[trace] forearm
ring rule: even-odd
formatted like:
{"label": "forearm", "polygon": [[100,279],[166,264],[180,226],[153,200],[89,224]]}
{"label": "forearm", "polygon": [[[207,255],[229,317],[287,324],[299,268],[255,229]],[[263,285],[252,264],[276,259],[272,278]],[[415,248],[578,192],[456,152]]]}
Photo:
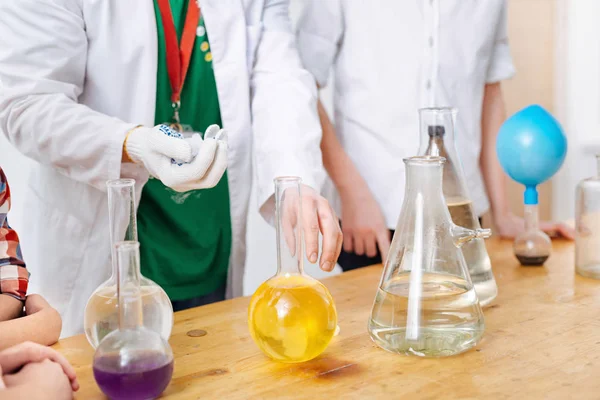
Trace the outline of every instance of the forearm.
{"label": "forearm", "polygon": [[33,384],[27,384],[25,385],[21,385],[8,388],[0,391],[0,400],[27,400],[48,399],[48,393],[44,393]]}
{"label": "forearm", "polygon": [[335,129],[324,108],[320,100],[318,103],[318,111],[323,133],[321,144],[321,149],[323,156],[323,163],[326,170],[339,192],[342,193],[357,183],[363,181],[362,177],[341,144],[335,133]]}
{"label": "forearm", "polygon": [[500,83],[496,83],[486,85],[483,102],[481,128],[482,126],[482,147],[480,157],[480,165],[484,180],[487,193],[490,200],[491,210],[495,218],[509,212],[509,206],[506,193],[507,183],[507,179],[498,160],[496,150],[496,141],[499,130],[506,117],[506,111]]}
{"label": "forearm", "polygon": [[[0,322],[11,320],[20,317],[23,311],[23,302],[9,295],[4,294],[0,294]],[[2,334],[0,331],[0,338]]]}
{"label": "forearm", "polygon": [[58,341],[62,327],[62,322],[60,316],[56,310],[52,308],[46,308],[34,314],[8,321],[0,322],[0,350],[2,350],[23,342],[29,341],[45,345],[52,345]]}

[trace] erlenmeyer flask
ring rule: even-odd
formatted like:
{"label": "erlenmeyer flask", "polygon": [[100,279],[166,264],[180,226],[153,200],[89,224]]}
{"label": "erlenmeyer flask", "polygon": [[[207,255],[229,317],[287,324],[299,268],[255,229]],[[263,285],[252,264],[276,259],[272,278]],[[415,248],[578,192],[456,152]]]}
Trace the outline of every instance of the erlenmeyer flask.
{"label": "erlenmeyer flask", "polygon": [[[418,155],[429,156],[440,156],[447,159],[443,169],[443,192],[452,219],[455,224],[471,229],[477,229],[481,228],[478,217],[474,213],[472,203],[467,191],[461,162],[455,147],[454,122],[457,112],[454,108],[427,108],[419,110],[420,120],[420,147]],[[498,290],[492,270],[491,262],[483,240],[476,239],[464,245],[461,249],[467,265],[481,305],[486,307],[497,295]]]}
{"label": "erlenmeyer flask", "polygon": [[116,246],[117,265],[118,329],[103,338],[94,355],[93,366],[94,377],[101,390],[111,399],[143,400],[157,398],[165,389],[171,380],[174,367],[173,353],[167,341],[156,332],[143,326],[142,291],[140,284],[139,242],[119,242]]}
{"label": "erlenmeyer flask", "polygon": [[296,177],[284,177],[275,179],[276,225],[278,265],[277,274],[263,283],[252,296],[248,311],[248,323],[251,334],[258,347],[268,356],[277,361],[290,363],[307,361],[318,356],[326,349],[334,334],[337,322],[337,314],[333,300],[327,288],[317,280],[305,274],[303,268],[303,243],[301,193],[301,179]]}
{"label": "erlenmeyer flask", "polygon": [[[135,207],[135,182],[132,178],[107,181],[109,216],[109,224],[111,248],[112,272],[110,278],[99,286],[90,297],[86,306],[84,317],[84,328],[87,339],[94,348],[98,346],[103,337],[118,328],[117,268],[115,249],[115,244],[123,240],[137,241],[137,223]],[[139,270],[140,282],[145,326],[159,333],[165,340],[169,339],[173,324],[173,310],[171,302],[165,291],[153,281],[142,276]]]}
{"label": "erlenmeyer flask", "polygon": [[425,156],[405,159],[406,169],[406,190],[400,217],[373,307],[368,329],[375,344],[391,352],[428,357],[437,357],[458,354],[476,345],[484,333],[484,318],[463,255],[459,247],[473,239],[488,237],[492,232],[482,229],[472,230],[455,225],[452,221],[442,193],[442,174],[444,158]]}

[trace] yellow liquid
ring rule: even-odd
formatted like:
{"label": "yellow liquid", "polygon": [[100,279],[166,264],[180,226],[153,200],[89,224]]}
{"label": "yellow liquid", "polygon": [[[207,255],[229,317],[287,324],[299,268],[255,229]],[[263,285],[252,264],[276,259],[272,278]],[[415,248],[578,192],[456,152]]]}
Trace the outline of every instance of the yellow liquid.
{"label": "yellow liquid", "polygon": [[263,283],[255,292],[250,302],[248,319],[250,331],[255,342],[264,353],[275,360],[290,363],[308,361],[320,355],[326,348],[330,342],[336,329],[337,321],[337,314],[333,300],[327,288],[318,281],[310,277],[302,275],[285,275],[274,277]]}

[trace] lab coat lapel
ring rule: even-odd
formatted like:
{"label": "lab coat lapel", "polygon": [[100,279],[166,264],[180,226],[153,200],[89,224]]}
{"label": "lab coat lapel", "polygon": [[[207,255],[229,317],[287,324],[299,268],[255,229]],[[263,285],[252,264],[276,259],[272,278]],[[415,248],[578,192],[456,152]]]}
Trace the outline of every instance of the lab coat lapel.
{"label": "lab coat lapel", "polygon": [[204,17],[213,58],[213,67],[216,81],[223,126],[228,130],[228,168],[227,173],[229,184],[233,244],[229,264],[227,295],[229,297],[242,295],[245,258],[245,240],[248,200],[250,196],[251,168],[252,163],[251,152],[250,88],[246,50],[247,46],[247,34],[245,10],[240,0],[198,0]]}
{"label": "lab coat lapel", "polygon": [[223,124],[228,131],[229,139],[229,154],[230,167],[234,161],[238,152],[239,135],[248,135],[249,122],[242,117],[249,113],[249,101],[243,101],[241,96],[249,96],[249,84],[246,60],[246,29],[244,9],[240,0],[200,0],[201,11],[205,19],[213,60],[213,64]]}

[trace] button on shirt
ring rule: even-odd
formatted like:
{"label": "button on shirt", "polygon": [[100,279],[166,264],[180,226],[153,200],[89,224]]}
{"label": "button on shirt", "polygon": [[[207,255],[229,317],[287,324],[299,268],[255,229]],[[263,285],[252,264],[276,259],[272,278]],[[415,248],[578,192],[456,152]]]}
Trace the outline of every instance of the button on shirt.
{"label": "button on shirt", "polygon": [[325,87],[331,67],[334,73],[334,103],[336,132],[346,151],[366,181],[381,207],[389,228],[395,228],[402,204],[405,182],[403,158],[417,154],[419,141],[418,108],[450,106],[456,107],[459,112],[456,124],[456,144],[465,172],[469,192],[477,214],[481,215],[488,210],[489,204],[479,166],[482,104],[485,85],[513,77],[514,71],[507,38],[506,1],[500,0],[305,0],[303,12],[298,24],[298,44],[305,67],[313,74],[321,87]]}

